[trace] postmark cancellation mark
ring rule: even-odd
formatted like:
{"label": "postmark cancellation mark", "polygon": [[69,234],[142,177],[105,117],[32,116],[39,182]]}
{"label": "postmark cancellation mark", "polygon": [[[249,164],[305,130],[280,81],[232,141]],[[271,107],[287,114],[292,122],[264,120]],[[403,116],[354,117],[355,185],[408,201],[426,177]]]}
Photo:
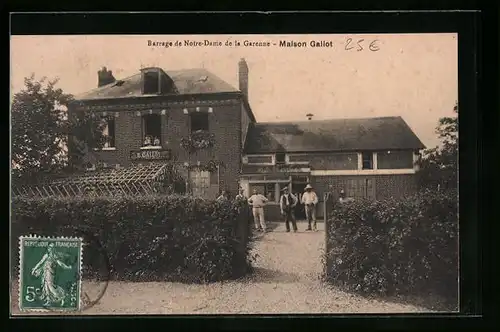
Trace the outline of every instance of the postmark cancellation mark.
{"label": "postmark cancellation mark", "polygon": [[81,280],[83,239],[74,237],[58,237],[20,236],[19,241],[19,292],[19,310],[24,311],[79,311],[81,304]]}

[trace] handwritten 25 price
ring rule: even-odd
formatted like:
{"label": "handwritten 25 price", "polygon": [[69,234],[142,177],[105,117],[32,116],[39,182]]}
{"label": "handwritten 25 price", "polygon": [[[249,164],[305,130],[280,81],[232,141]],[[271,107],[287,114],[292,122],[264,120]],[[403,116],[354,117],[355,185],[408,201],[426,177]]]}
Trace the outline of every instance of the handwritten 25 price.
{"label": "handwritten 25 price", "polygon": [[376,40],[371,40],[359,39],[347,38],[345,42],[344,43],[344,49],[347,51],[362,51],[366,49],[375,52],[379,50],[380,50],[379,44],[379,40],[375,39]]}

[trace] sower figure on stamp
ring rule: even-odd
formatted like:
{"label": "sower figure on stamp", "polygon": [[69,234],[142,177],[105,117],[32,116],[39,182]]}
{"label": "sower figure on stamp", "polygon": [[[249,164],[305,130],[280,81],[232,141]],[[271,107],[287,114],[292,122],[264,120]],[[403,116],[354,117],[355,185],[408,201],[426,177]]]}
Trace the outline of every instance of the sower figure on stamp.
{"label": "sower figure on stamp", "polygon": [[56,267],[58,266],[65,269],[72,269],[60,259],[64,256],[54,250],[54,244],[50,243],[47,248],[47,252],[31,271],[32,275],[39,277],[41,277],[42,292],[41,297],[47,306],[53,303],[60,303],[63,307],[66,294],[64,289],[56,284],[54,279]]}
{"label": "sower figure on stamp", "polygon": [[264,207],[268,200],[266,197],[259,193],[258,193],[257,189],[253,189],[253,195],[248,199],[248,203],[252,205],[252,209],[255,225],[256,231],[262,231],[266,232],[267,231],[264,213]]}
{"label": "sower figure on stamp", "polygon": [[305,208],[305,212],[308,223],[308,227],[307,229],[308,231],[312,230],[311,227],[311,220],[313,223],[313,228],[315,232],[317,230],[316,219],[316,206],[318,202],[318,198],[316,194],[313,190],[313,188],[309,183],[305,188],[306,192],[302,195],[302,203],[304,204]]}
{"label": "sower figure on stamp", "polygon": [[290,222],[291,220],[294,232],[297,232],[297,226],[295,217],[293,212],[296,205],[297,205],[298,201],[297,197],[289,192],[288,187],[282,189],[283,193],[280,198],[280,205],[281,213],[285,218],[286,232],[290,232]]}

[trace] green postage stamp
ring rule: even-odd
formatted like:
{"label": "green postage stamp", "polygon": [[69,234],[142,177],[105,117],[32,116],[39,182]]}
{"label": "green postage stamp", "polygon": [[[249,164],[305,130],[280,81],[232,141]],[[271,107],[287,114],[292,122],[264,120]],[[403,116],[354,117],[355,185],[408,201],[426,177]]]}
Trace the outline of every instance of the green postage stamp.
{"label": "green postage stamp", "polygon": [[20,236],[19,279],[19,307],[21,311],[76,311],[80,310],[81,277],[83,240],[80,238],[58,237]]}

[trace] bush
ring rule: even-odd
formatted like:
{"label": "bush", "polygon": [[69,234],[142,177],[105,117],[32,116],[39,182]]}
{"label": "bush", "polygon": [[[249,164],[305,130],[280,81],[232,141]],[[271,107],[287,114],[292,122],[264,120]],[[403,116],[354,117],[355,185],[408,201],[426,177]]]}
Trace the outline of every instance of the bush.
{"label": "bush", "polygon": [[326,275],[327,280],[348,290],[372,294],[417,294],[433,292],[456,302],[458,290],[458,201],[456,191],[436,192],[425,190],[410,197],[380,201],[357,201],[347,204],[336,206],[329,217],[327,228]]}
{"label": "bush", "polygon": [[[15,198],[12,204],[12,229],[13,243],[17,248],[19,236],[33,234],[44,236],[83,236],[90,245],[85,246],[83,255],[84,269],[84,278],[106,278],[103,266],[109,261],[111,278],[121,280],[133,280],[150,281],[155,280],[197,282],[207,282],[235,278],[245,274],[249,267],[249,235],[247,206],[245,202],[225,202],[219,203],[187,196],[170,195],[172,196],[146,196],[134,198],[55,198],[35,199]],[[107,259],[103,261],[101,252],[105,253]]]}

